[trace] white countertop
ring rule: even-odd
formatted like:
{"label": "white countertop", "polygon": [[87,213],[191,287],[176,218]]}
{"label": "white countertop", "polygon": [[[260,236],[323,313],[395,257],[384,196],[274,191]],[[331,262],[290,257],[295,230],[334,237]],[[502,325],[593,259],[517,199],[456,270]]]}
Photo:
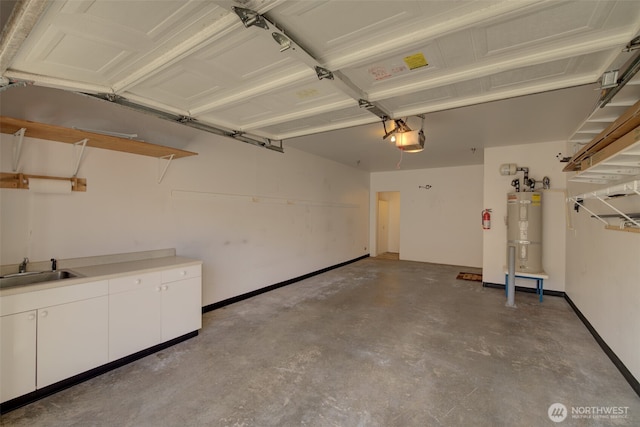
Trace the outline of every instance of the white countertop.
{"label": "white countertop", "polygon": [[154,258],[105,264],[93,265],[71,268],[61,268],[61,270],[70,270],[83,276],[79,277],[14,287],[4,289],[0,289],[0,298],[6,296],[29,292],[78,284],[102,280],[106,280],[128,275],[133,272],[144,273],[163,270],[194,265],[201,265],[203,261],[194,259],[177,256],[167,256],[169,257]]}

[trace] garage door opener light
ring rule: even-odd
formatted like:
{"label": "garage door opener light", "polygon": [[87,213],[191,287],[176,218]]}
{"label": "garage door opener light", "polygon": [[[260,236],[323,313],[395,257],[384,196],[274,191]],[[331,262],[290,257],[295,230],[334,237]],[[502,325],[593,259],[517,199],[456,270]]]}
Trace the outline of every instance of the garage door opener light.
{"label": "garage door opener light", "polygon": [[390,138],[390,141],[395,144],[398,149],[408,153],[416,153],[422,151],[424,148],[425,141],[424,126],[424,115],[419,116],[422,120],[420,130],[415,131],[410,128],[403,119],[394,119],[395,127],[389,131],[386,130],[386,126],[384,120],[383,123],[385,134],[383,140]]}

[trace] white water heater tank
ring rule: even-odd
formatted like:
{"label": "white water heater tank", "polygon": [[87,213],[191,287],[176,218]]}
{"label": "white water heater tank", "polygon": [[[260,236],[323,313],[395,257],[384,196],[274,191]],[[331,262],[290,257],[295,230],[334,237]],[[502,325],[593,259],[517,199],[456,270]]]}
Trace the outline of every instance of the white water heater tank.
{"label": "white water heater tank", "polygon": [[509,261],[508,256],[510,246],[515,247],[515,272],[536,273],[543,272],[542,261],[542,193],[533,191],[534,192],[518,192],[508,193],[507,198],[507,267]]}

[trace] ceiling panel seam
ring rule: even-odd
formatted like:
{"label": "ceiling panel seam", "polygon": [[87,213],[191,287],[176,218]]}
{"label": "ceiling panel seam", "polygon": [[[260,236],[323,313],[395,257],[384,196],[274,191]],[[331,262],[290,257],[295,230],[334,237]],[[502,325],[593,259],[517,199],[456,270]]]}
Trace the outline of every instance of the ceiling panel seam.
{"label": "ceiling panel seam", "polygon": [[112,88],[108,86],[82,82],[72,81],[65,79],[18,71],[7,70],[4,75],[6,77],[13,80],[22,81],[39,86],[43,86],[53,88],[60,89],[93,93],[112,93]]}
{"label": "ceiling panel seam", "polygon": [[[129,76],[113,84],[113,92],[118,94],[125,91],[133,86],[138,85],[180,60],[198,50],[214,42],[229,33],[240,28],[241,24],[232,12],[227,10],[227,15],[202,30],[179,45],[171,49],[160,57],[153,60],[146,65],[140,68]],[[284,0],[275,0],[271,2],[259,2],[259,10],[265,12],[279,5]]]}
{"label": "ceiling panel seam", "polygon": [[171,49],[164,54],[148,63],[124,79],[121,80],[113,85],[114,93],[121,93],[133,87],[142,83],[182,59],[196,51],[214,42],[225,35],[241,27],[230,13],[229,14],[219,21],[207,27],[200,32],[179,45]]}
{"label": "ceiling panel seam", "polygon": [[315,74],[310,69],[298,73],[290,74],[257,86],[253,86],[240,90],[236,90],[230,95],[220,97],[209,103],[191,109],[192,114],[196,115],[206,113],[226,105],[230,105],[239,102],[244,101],[249,97],[253,97],[266,94],[275,90],[301,82],[312,77],[315,78]]}
{"label": "ceiling panel seam", "polygon": [[309,108],[302,111],[297,111],[283,115],[275,116],[271,118],[250,123],[243,125],[241,130],[250,131],[254,130],[257,128],[283,123],[289,121],[308,117],[340,109],[357,106],[357,103],[353,100],[349,99],[328,104],[323,104],[322,106]]}
{"label": "ceiling panel seam", "polygon": [[121,95],[116,95],[119,97],[124,98],[128,101],[134,103],[138,103],[144,106],[152,107],[153,108],[167,111],[169,113],[182,116],[191,117],[190,111],[183,109],[174,107],[158,101],[137,95],[130,92],[126,92]]}
{"label": "ceiling panel seam", "polygon": [[[392,87],[369,91],[369,100],[378,101],[391,97],[404,95],[420,90],[424,90],[493,75],[497,73],[520,68],[593,53],[624,46],[629,40],[627,35],[618,33],[607,37],[595,37],[586,41],[568,46],[564,45],[551,50],[542,50],[525,56],[520,54],[499,62],[482,61],[486,64],[473,64],[457,71],[442,71],[440,76],[432,76],[431,78],[413,82],[409,82],[401,86],[396,84]],[[601,73],[594,76],[594,80],[600,77]]]}
{"label": "ceiling panel seam", "polygon": [[437,103],[432,105],[422,106],[415,108],[407,108],[396,111],[396,115],[401,117],[442,111],[505,99],[553,91],[559,89],[586,85],[594,83],[592,76],[588,75],[581,78],[574,77],[570,78],[541,83],[534,85],[528,85],[523,88],[498,91],[494,91],[490,93],[477,96],[464,98],[460,100],[456,100]]}
{"label": "ceiling panel seam", "polygon": [[391,51],[406,50],[420,46],[427,40],[433,40],[439,37],[476,26],[484,22],[500,18],[510,13],[522,13],[526,10],[539,7],[544,3],[548,4],[549,0],[542,1],[514,2],[502,2],[484,9],[464,15],[444,23],[428,26],[422,26],[418,30],[400,35],[382,43],[376,43],[364,48],[360,47],[355,51],[349,51],[337,57],[324,59],[324,66],[333,70],[360,66]]}
{"label": "ceiling panel seam", "polygon": [[284,140],[314,134],[347,128],[375,123],[379,123],[381,120],[373,115],[365,117],[353,120],[344,121],[339,123],[308,128],[302,131],[293,131],[279,135],[274,139]]}

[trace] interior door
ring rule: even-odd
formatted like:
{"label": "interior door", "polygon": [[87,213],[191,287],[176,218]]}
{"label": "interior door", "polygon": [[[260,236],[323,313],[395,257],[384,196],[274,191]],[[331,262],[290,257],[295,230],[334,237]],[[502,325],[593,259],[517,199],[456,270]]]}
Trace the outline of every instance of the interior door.
{"label": "interior door", "polygon": [[379,255],[388,252],[389,224],[389,205],[388,201],[382,200],[378,200],[377,231],[377,255]]}

